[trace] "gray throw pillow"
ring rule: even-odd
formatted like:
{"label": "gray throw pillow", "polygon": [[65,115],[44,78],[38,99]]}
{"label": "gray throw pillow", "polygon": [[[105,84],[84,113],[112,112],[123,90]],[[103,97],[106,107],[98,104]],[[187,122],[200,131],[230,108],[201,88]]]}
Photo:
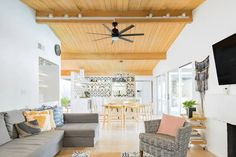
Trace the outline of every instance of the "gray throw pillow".
{"label": "gray throw pillow", "polygon": [[42,131],[41,130],[40,128],[37,120],[32,120],[34,121],[23,122],[16,124],[15,125],[20,138],[23,137],[25,137],[38,134]]}
{"label": "gray throw pillow", "polygon": [[8,132],[9,132],[10,137],[14,139],[18,137],[18,135],[16,129],[14,125],[18,123],[24,122],[25,121],[25,117],[23,115],[23,111],[21,110],[14,110],[6,112],[5,119],[6,124]]}
{"label": "gray throw pillow", "polygon": [[0,145],[4,144],[10,141],[11,140],[7,130],[6,125],[4,119],[4,113],[0,113]]}

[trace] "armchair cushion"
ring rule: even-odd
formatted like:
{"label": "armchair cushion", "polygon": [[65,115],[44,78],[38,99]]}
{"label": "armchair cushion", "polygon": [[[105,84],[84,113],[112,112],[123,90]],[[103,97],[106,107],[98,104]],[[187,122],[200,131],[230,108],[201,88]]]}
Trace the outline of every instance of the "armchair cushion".
{"label": "armchair cushion", "polygon": [[175,151],[177,149],[177,145],[175,141],[175,137],[170,136],[162,134],[143,133],[141,133],[139,137],[141,141],[150,145],[152,145],[156,147],[160,147],[159,148],[171,151]]}
{"label": "armchair cushion", "polygon": [[183,127],[185,120],[184,118],[174,116],[163,114],[162,120],[161,121],[160,126],[157,132],[158,133],[164,134],[176,137],[178,132],[178,129],[182,127]]}

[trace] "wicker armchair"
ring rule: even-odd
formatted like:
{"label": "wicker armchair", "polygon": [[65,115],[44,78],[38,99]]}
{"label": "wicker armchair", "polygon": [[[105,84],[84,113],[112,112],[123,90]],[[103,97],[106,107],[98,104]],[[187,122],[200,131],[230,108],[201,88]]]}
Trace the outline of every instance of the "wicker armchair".
{"label": "wicker armchair", "polygon": [[150,121],[145,121],[145,133],[141,133],[139,136],[140,142],[139,148],[141,157],[143,157],[143,152],[145,152],[154,156],[155,157],[186,157],[187,155],[188,146],[190,138],[191,132],[191,126],[186,121],[183,127],[179,129],[176,137],[160,134],[156,134],[157,131],[159,127],[160,123],[161,120],[152,120]]}

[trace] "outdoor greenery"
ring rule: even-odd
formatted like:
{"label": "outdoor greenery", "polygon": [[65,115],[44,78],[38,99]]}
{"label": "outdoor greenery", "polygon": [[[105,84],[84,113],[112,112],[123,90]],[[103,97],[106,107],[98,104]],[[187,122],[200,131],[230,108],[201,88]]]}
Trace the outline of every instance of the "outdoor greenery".
{"label": "outdoor greenery", "polygon": [[70,99],[68,97],[64,97],[62,98],[61,99],[61,105],[66,108],[70,105]]}
{"label": "outdoor greenery", "polygon": [[186,101],[182,103],[184,108],[186,109],[191,108],[196,105],[196,101],[194,100],[188,100],[190,101]]}

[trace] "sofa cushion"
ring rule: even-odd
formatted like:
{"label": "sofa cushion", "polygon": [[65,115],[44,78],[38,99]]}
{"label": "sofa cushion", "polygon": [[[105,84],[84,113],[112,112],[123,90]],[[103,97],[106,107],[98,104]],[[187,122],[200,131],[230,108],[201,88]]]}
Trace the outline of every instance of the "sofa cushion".
{"label": "sofa cushion", "polygon": [[28,121],[37,120],[40,128],[42,132],[43,131],[48,131],[52,129],[51,126],[50,118],[50,114],[49,110],[44,110],[42,111],[25,111],[24,114],[27,120]]}
{"label": "sofa cushion", "polygon": [[11,140],[9,134],[8,135],[8,130],[7,130],[4,118],[4,113],[0,113],[0,145],[4,144],[10,141]]}
{"label": "sofa cushion", "polygon": [[15,124],[17,131],[19,135],[19,137],[25,137],[38,134],[42,131],[41,130],[38,124],[37,120],[32,120],[34,121],[23,122],[16,124]]}
{"label": "sofa cushion", "polygon": [[6,112],[5,116],[5,120],[9,135],[10,135],[10,137],[14,139],[18,137],[18,135],[16,129],[14,125],[18,123],[26,121],[25,120],[25,119],[23,115],[23,110],[14,110]]}
{"label": "sofa cushion", "polygon": [[44,105],[37,110],[53,110],[53,116],[56,127],[62,126],[64,124],[63,111],[63,107],[59,106],[50,106]]}
{"label": "sofa cushion", "polygon": [[49,111],[50,119],[51,128],[54,128],[52,129],[56,128],[56,126],[54,118],[54,111],[53,111],[56,106],[55,107],[43,105],[39,108],[37,108],[30,111],[41,111],[48,110]]}
{"label": "sofa cushion", "polygon": [[143,133],[142,132],[139,136],[140,140],[143,142],[154,146],[157,147],[168,150],[172,151],[176,150],[177,146],[176,141],[175,143],[175,139],[174,137],[162,134]]}
{"label": "sofa cushion", "polygon": [[59,106],[56,106],[53,108],[54,120],[57,127],[60,126],[62,126],[64,123],[63,112],[63,108]]}
{"label": "sofa cushion", "polygon": [[44,151],[49,151],[53,145],[55,145],[61,141],[63,137],[64,132],[60,130],[56,130],[58,131],[54,131],[42,132],[41,134],[13,140],[12,141],[5,144],[0,147],[0,156],[3,157],[41,157]]}
{"label": "sofa cushion", "polygon": [[54,113],[52,109],[47,110],[49,111],[50,119],[51,128],[54,128],[52,129],[56,128],[55,120],[54,119]]}
{"label": "sofa cushion", "polygon": [[80,114],[76,113],[64,113],[64,123],[97,123],[99,122],[99,118],[98,117],[100,116],[96,113],[78,113]]}
{"label": "sofa cushion", "polygon": [[98,124],[96,123],[68,123],[61,127],[59,127],[56,129],[63,130],[65,131],[64,136],[67,137],[95,137],[98,133]]}

